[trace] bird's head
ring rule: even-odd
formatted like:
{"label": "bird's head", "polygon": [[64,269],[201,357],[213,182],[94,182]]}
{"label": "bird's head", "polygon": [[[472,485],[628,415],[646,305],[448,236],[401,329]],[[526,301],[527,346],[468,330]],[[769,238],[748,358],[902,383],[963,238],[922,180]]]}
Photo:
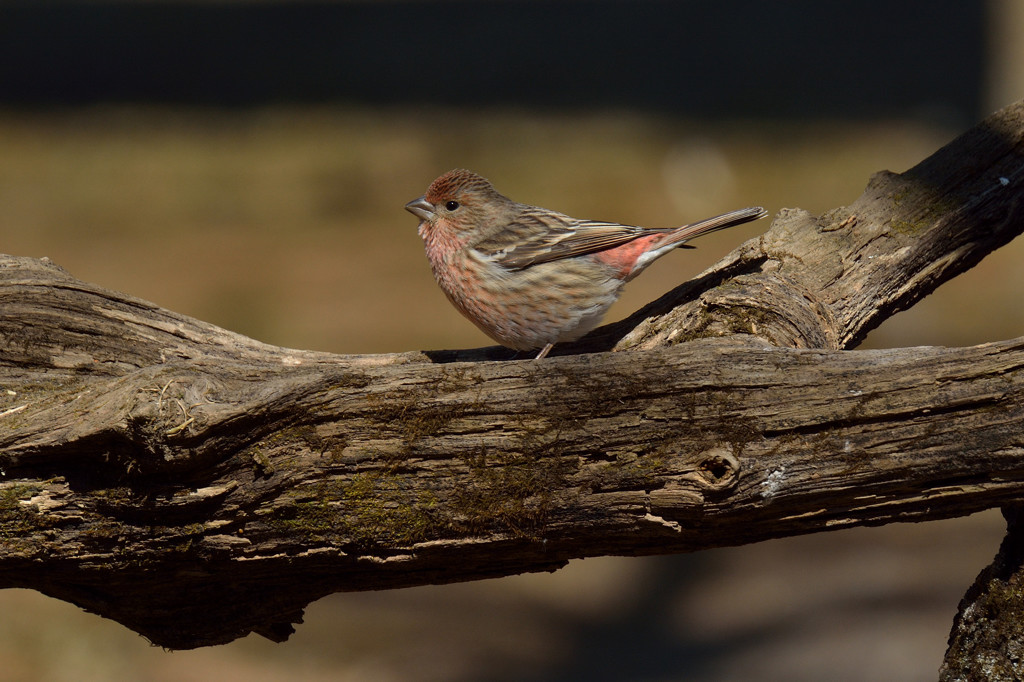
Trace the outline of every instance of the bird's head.
{"label": "bird's head", "polygon": [[495,190],[488,180],[468,170],[456,169],[444,174],[432,182],[424,195],[406,204],[405,208],[421,219],[420,234],[426,238],[424,232],[440,229],[445,231],[449,237],[465,242],[469,236],[469,232],[492,223],[492,213],[510,201]]}

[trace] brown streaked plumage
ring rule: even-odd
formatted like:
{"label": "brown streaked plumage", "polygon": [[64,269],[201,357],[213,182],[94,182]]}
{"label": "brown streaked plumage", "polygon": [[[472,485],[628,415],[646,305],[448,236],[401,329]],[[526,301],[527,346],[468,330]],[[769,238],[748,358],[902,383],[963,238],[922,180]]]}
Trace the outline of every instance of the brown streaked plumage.
{"label": "brown streaked plumage", "polygon": [[661,229],[577,219],[550,210],[518,203],[498,193],[487,180],[469,170],[455,169],[434,180],[423,196],[407,204],[405,208],[421,219],[419,230],[436,280],[454,306],[496,342],[518,350],[542,349],[536,358],[544,358],[555,343],[576,340],[597,326],[621,291],[622,286],[658,258],[698,236],[765,217],[767,213],[760,207],[745,208],[682,227]]}

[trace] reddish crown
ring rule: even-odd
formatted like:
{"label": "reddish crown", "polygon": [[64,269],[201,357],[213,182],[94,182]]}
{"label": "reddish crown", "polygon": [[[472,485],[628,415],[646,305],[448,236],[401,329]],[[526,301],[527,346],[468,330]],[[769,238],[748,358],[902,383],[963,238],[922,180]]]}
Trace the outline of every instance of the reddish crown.
{"label": "reddish crown", "polygon": [[488,180],[470,171],[463,169],[454,169],[444,174],[433,181],[426,191],[425,198],[430,202],[435,204],[440,201],[451,199],[463,196],[467,193],[486,196],[497,193]]}

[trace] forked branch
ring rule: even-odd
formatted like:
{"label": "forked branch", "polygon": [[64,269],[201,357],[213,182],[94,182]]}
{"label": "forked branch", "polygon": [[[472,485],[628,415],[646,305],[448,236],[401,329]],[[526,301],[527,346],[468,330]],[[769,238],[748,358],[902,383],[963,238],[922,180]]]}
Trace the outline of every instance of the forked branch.
{"label": "forked branch", "polygon": [[283,640],[309,601],[332,592],[465,580],[557,568],[573,557],[681,552],[853,525],[957,516],[1019,500],[1024,492],[1024,339],[966,348],[846,352],[880,322],[968,268],[1024,229],[1024,103],[1002,110],[905,174],[879,174],[856,202],[817,218],[796,210],[783,211],[763,237],[749,241],[694,281],[545,361],[509,361],[503,348],[368,356],[338,356],[269,346],[76,279],[50,263],[9,256],[0,260],[0,586],[32,587],[117,620],[164,646],[184,648],[229,641],[253,631]]}

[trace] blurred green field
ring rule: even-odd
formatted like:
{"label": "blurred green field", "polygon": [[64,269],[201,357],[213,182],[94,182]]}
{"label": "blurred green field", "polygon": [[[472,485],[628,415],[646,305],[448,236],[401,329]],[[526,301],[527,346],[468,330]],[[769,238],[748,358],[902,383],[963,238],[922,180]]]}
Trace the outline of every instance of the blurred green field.
{"label": "blurred green field", "polygon": [[[437,175],[458,165],[480,172],[508,196],[575,215],[653,226],[678,224],[742,206],[799,207],[817,213],[854,201],[877,170],[904,171],[960,132],[907,122],[786,124],[755,121],[712,124],[613,112],[541,114],[521,111],[419,111],[331,108],[274,108],[252,111],[100,108],[54,112],[0,112],[0,252],[50,258],[79,278],[113,288],[273,344],[343,353],[369,353],[490,344],[486,338],[454,311],[434,284],[411,216],[401,208]],[[864,553],[845,555],[838,589],[870,590],[862,575],[913,572],[929,615],[909,604],[890,679],[934,679],[957,600],[997,547],[999,515],[928,525],[926,546],[940,554],[946,543],[959,542],[955,577],[925,565],[901,563],[901,549],[922,536],[889,527],[840,534],[815,545],[809,538],[676,559],[606,559],[577,562],[558,574],[373,595],[339,595],[316,604],[292,643],[274,646],[256,638],[201,652],[166,654],[121,627],[26,591],[0,591],[0,680],[209,679],[254,681],[277,679],[572,679],[541,674],[553,661],[562,667],[587,626],[621,617],[653,572],[735,559],[734,566],[771,551],[844,551],[838,537],[863,539]],[[870,336],[874,346],[966,344],[1017,336],[1024,330],[1022,247],[1018,240]],[[697,250],[666,256],[631,285],[608,319],[616,320],[700,271],[769,225],[764,221],[700,239]],[[866,618],[851,618],[833,645],[891,638]],[[690,647],[701,624],[683,612],[676,636]],[[777,584],[759,576],[765,594],[786,583],[793,568],[778,558]],[[714,605],[738,613],[752,601]],[[827,600],[842,618],[845,601]],[[699,595],[706,582],[685,589]],[[507,667],[496,677],[494,660]]]}

